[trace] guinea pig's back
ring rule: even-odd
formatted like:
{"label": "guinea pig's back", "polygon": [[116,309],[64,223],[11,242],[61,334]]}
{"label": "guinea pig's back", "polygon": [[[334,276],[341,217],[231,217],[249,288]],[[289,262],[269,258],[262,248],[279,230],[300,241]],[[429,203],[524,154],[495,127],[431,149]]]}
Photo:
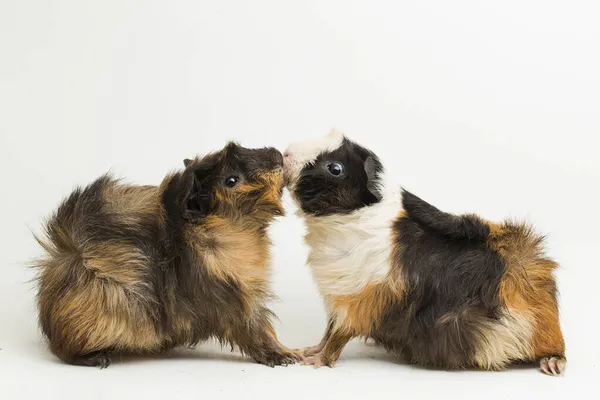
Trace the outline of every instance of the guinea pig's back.
{"label": "guinea pig's back", "polygon": [[[160,208],[158,197],[158,188],[154,186],[137,186],[125,185],[108,175],[104,175],[85,187],[76,189],[64,200],[45,225],[46,240],[40,240],[43,247],[50,256],[63,257],[72,254],[83,254],[92,248],[101,245],[112,247],[116,241],[122,246],[135,246],[150,249],[159,240],[158,235]],[[107,251],[106,258],[111,257],[112,253]]]}
{"label": "guinea pig's back", "polygon": [[45,255],[35,265],[38,270],[38,303],[40,324],[53,352],[65,361],[70,362],[79,355],[110,348],[136,349],[158,347],[158,340],[154,326],[155,317],[151,307],[156,301],[152,279],[152,261],[156,256],[147,250],[156,247],[153,239],[158,235],[154,200],[156,188],[124,186],[106,174],[84,188],[78,188],[63,202],[45,225],[45,238],[36,238],[45,251]]}
{"label": "guinea pig's back", "polygon": [[[475,215],[455,215],[446,213],[405,191],[403,195],[404,215],[395,222],[400,264],[407,281],[407,303],[410,307],[400,306],[404,320],[389,324],[390,329],[405,335],[404,342],[411,350],[410,357],[415,362],[453,368],[473,364],[485,369],[500,369],[513,360],[536,360],[546,357],[564,357],[565,347],[558,316],[557,292],[553,272],[558,264],[544,254],[542,237],[526,224],[508,221],[499,224],[486,221]],[[412,327],[408,335],[402,329],[407,326]]]}

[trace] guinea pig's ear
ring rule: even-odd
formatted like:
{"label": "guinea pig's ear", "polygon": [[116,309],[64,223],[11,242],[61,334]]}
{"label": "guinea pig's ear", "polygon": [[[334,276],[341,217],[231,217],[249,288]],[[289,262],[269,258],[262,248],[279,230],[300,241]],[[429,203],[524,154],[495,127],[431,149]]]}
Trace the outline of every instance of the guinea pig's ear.
{"label": "guinea pig's ear", "polygon": [[193,160],[189,159],[184,159],[184,162],[183,160],[184,165],[186,168],[191,164]]}
{"label": "guinea pig's ear", "polygon": [[207,178],[211,170],[195,170],[191,177],[192,180],[191,187],[184,201],[182,215],[184,219],[191,221],[196,221],[207,216],[210,208],[210,189],[208,186]]}
{"label": "guinea pig's ear", "polygon": [[379,201],[382,199],[382,195],[378,186],[377,178],[382,169],[381,164],[377,159],[372,156],[368,156],[364,162],[364,166],[367,177],[367,188],[372,195]]}

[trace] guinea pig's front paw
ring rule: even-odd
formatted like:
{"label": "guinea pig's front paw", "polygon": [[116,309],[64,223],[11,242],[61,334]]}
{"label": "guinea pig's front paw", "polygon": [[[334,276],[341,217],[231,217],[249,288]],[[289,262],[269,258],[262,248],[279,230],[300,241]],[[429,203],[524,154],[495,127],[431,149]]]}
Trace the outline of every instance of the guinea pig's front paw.
{"label": "guinea pig's front paw", "polygon": [[295,364],[303,359],[301,355],[297,352],[287,350],[277,353],[273,353],[265,354],[261,356],[255,357],[255,361],[261,364],[266,365],[270,367],[279,366],[286,366],[291,364]]}
{"label": "guinea pig's front paw", "polygon": [[297,362],[302,362],[305,358],[302,351],[296,350],[290,350],[292,349],[288,350],[288,351],[291,357]]}
{"label": "guinea pig's front paw", "polygon": [[326,366],[331,368],[335,365],[335,361],[328,358],[324,357],[322,353],[318,353],[311,356],[305,357],[303,360],[303,364],[306,365],[311,365],[315,368],[319,368],[323,366]]}
{"label": "guinea pig's front paw", "polygon": [[96,367],[100,367],[100,369],[104,369],[109,367],[111,363],[111,358],[109,352],[100,351],[89,353],[83,356],[75,356],[68,362],[74,365],[89,366]]}

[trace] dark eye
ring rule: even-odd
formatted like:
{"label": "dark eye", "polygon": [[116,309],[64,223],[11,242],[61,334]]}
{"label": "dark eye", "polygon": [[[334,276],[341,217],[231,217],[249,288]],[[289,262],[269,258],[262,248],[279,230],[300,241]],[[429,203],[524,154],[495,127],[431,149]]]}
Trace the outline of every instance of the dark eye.
{"label": "dark eye", "polygon": [[344,172],[344,166],[342,163],[338,162],[334,162],[327,165],[327,168],[330,174],[334,176],[339,176],[343,174]]}
{"label": "dark eye", "polygon": [[237,183],[239,179],[237,176],[230,176],[225,179],[225,186],[230,187],[230,188],[235,186]]}

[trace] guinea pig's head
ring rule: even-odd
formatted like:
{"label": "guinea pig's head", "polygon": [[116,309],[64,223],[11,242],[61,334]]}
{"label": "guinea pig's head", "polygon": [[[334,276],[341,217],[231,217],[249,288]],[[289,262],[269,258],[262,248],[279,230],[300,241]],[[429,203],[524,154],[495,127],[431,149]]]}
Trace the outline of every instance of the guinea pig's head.
{"label": "guinea pig's head", "polygon": [[181,200],[182,217],[192,223],[199,221],[208,216],[216,216],[228,219],[243,219],[258,222],[268,222],[276,215],[283,215],[284,211],[281,202],[283,186],[283,159],[281,153],[273,148],[263,148],[253,149],[245,148],[231,141],[220,151],[191,160],[184,160],[185,170],[182,175],[184,196]]}
{"label": "guinea pig's head", "polygon": [[337,214],[347,214],[364,207],[372,205],[381,201],[380,176],[383,171],[382,163],[374,153],[352,141],[336,130],[332,130],[329,134],[318,139],[291,144],[284,153],[284,172],[287,188],[304,213],[315,216],[321,216]]}

